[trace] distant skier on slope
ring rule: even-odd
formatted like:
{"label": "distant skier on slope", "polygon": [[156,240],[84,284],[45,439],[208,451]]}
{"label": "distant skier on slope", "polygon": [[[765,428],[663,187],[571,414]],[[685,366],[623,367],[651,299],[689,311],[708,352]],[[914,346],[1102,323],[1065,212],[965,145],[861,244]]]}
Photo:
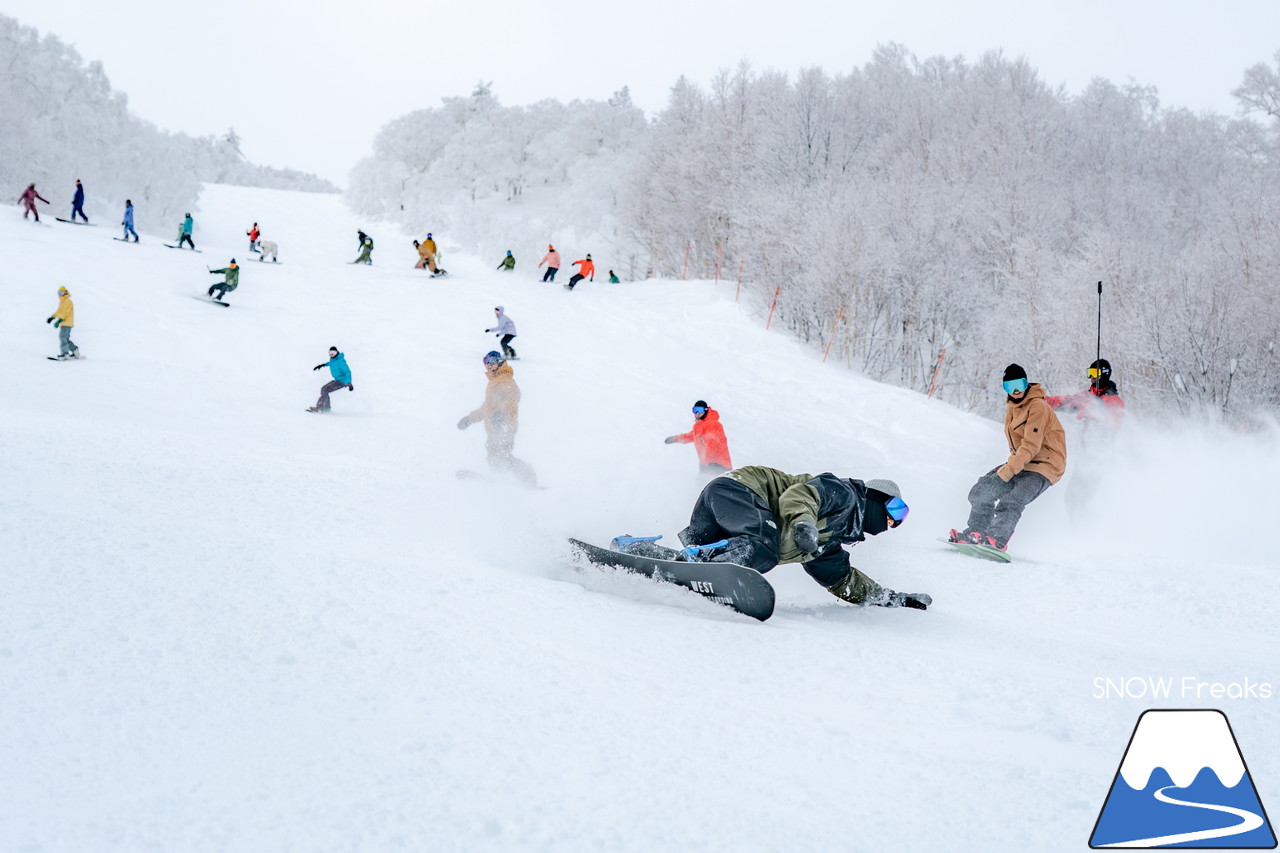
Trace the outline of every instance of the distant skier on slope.
{"label": "distant skier on slope", "polygon": [[710,408],[705,400],[698,400],[693,404],[692,411],[696,420],[692,430],[688,433],[669,436],[663,442],[667,444],[682,443],[694,443],[702,473],[716,476],[726,473],[732,468],[732,464],[725,434],[717,411]]}
{"label": "distant skier on slope", "polygon": [[49,201],[38,194],[35,183],[31,183],[19,198],[19,202],[24,205],[24,219],[33,214],[36,222],[39,222],[39,216],[35,204],[36,199],[49,205]]}
{"label": "distant skier on slope", "polygon": [[[228,267],[208,271],[212,274],[225,274],[224,281],[216,283],[207,290],[208,296],[212,299],[222,300],[226,293],[233,291],[238,287],[238,280],[240,271],[235,259],[231,258]],[[217,297],[213,294],[218,290]]]}
{"label": "distant skier on slope", "polygon": [[578,272],[573,275],[566,286],[568,290],[573,290],[576,284],[585,278],[589,277],[591,281],[594,281],[594,265],[591,255],[587,254],[585,259],[574,261],[573,265],[580,267]]}
{"label": "distant skier on slope", "polygon": [[495,327],[484,329],[486,333],[496,333],[495,336],[500,338],[500,344],[504,357],[508,359],[514,359],[518,358],[515,350],[510,346],[510,342],[517,336],[516,326],[512,320],[505,314],[503,306],[496,306],[494,310],[497,320]]}
{"label": "distant skier on slope", "polygon": [[59,287],[58,291],[59,303],[57,309],[46,321],[59,330],[60,348],[60,354],[55,360],[62,360],[77,359],[82,357],[77,345],[72,342],[70,336],[71,330],[74,326],[74,305],[66,287]]}
{"label": "distant skier on slope", "polygon": [[363,263],[371,266],[371,253],[374,247],[372,238],[367,235],[362,231],[358,231],[358,237],[360,253],[356,260],[351,263]]}
{"label": "distant skier on slope", "polygon": [[329,361],[314,366],[313,371],[318,371],[327,366],[330,371],[332,379],[322,387],[320,396],[315,406],[308,408],[309,412],[326,413],[330,411],[330,393],[344,387],[350,391],[354,390],[351,373],[345,359],[345,355],[336,346],[329,349]]}
{"label": "distant skier on slope", "polygon": [[493,471],[511,473],[527,486],[536,486],[536,474],[528,464],[513,455],[515,437],[518,431],[518,409],[521,395],[514,379],[514,371],[498,351],[490,351],[483,359],[488,382],[484,401],[481,407],[465,416],[457,423],[458,429],[463,430],[480,421],[484,422],[487,436],[486,449],[489,465]]}
{"label": "distant skier on slope", "polygon": [[261,233],[259,228],[258,223],[254,222],[250,229],[246,229],[246,233],[249,238],[249,252],[259,252],[258,246]]}
{"label": "distant skier on slope", "polygon": [[1061,396],[1045,396],[1045,402],[1055,410],[1075,412],[1078,420],[1099,423],[1113,427],[1118,425],[1123,418],[1125,405],[1116,384],[1112,379],[1112,367],[1107,359],[1096,359],[1087,369],[1090,387],[1073,395]]}
{"label": "distant skier on slope", "polygon": [[273,241],[259,241],[258,245],[260,256],[259,261],[265,261],[269,259],[273,263],[278,262],[278,244]]}
{"label": "distant skier on slope", "polygon": [[[833,595],[852,604],[927,609],[933,602],[925,593],[900,593],[884,587],[851,565],[848,552],[842,548],[901,525],[909,513],[896,482],[884,479],[862,480],[841,478],[831,473],[792,475],[764,466],[748,466],[714,479],[703,489],[692,511],[689,526],[678,534],[685,546],[708,546],[726,539],[725,544],[702,550],[700,559],[716,562],[729,562],[766,572],[780,564],[800,563],[806,572]],[[665,559],[679,559],[680,552],[645,542],[629,545],[623,550]]]}
{"label": "distant skier on slope", "polygon": [[509,271],[514,270],[516,261],[510,249],[508,250],[505,257],[495,269]]}
{"label": "distant skier on slope", "polygon": [[132,233],[134,243],[139,242],[139,238],[134,226],[134,208],[131,201],[127,198],[122,223],[123,229],[123,238],[126,242]]}
{"label": "distant skier on slope", "polygon": [[620,280],[613,270],[609,270],[608,282],[615,284],[620,283]]}
{"label": "distant skier on slope", "polygon": [[72,212],[70,218],[73,223],[78,214],[86,224],[89,220],[83,210],[83,206],[85,198],[85,193],[80,179],[77,179],[72,203]]}
{"label": "distant skier on slope", "polygon": [[193,217],[189,212],[185,214],[184,219],[180,226],[178,244],[177,248],[181,248],[185,244],[189,245],[194,251],[195,247],[192,237],[193,229]]}
{"label": "distant skier on slope", "polygon": [[1066,469],[1067,453],[1065,433],[1055,414],[1046,401],[1042,387],[1037,383],[1029,383],[1024,369],[1015,363],[1005,369],[1003,387],[1008,396],[1004,424],[1010,453],[1006,462],[980,477],[967,495],[972,508],[964,531],[950,530],[949,541],[989,546],[1004,552],[1026,506],[1062,477]]}
{"label": "distant skier on slope", "polygon": [[559,252],[555,249],[553,245],[549,245],[547,253],[539,263],[537,268],[541,268],[546,263],[547,269],[542,279],[543,282],[554,281],[555,276],[558,272],[561,265],[561,257]]}

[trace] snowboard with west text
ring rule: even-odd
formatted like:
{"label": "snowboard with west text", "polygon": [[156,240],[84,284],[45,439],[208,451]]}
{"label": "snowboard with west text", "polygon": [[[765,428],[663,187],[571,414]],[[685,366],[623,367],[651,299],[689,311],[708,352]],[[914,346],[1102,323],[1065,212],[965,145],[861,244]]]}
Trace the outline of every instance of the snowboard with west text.
{"label": "snowboard with west text", "polygon": [[621,569],[684,587],[704,597],[761,621],[767,620],[773,613],[775,604],[775,594],[771,585],[758,571],[735,564],[722,562],[687,562],[623,553],[603,548],[571,538],[569,542],[577,552],[593,565]]}

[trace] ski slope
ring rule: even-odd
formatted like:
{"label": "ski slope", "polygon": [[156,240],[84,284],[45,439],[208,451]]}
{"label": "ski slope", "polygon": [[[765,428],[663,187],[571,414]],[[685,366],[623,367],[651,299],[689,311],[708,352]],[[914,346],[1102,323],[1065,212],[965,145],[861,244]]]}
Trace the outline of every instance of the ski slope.
{"label": "ski slope", "polygon": [[[935,540],[966,519],[968,486],[1006,456],[1001,425],[829,364],[733,301],[733,286],[701,282],[584,283],[574,293],[538,281],[529,256],[507,275],[440,238],[448,280],[415,271],[411,237],[355,218],[333,197],[211,185],[195,212],[197,254],[163,248],[172,233],[146,234],[137,246],[111,241],[115,227],[33,226],[14,207],[0,214],[0,251],[6,259],[0,349],[6,367],[0,488],[0,848],[28,850],[715,850],[1083,850],[1138,714],[1147,706],[1224,708],[1270,801],[1280,792],[1276,700],[1095,699],[1095,677],[1190,675],[1205,681],[1275,681],[1277,437],[1131,421],[1093,502],[1071,509],[1071,475],[1027,510],[1005,566],[968,559]],[[565,539],[679,531],[700,488],[693,448],[661,441],[689,428],[695,398],[720,410],[735,463],[899,481],[913,512],[905,525],[854,547],[854,563],[889,587],[933,595],[929,612],[849,607],[790,565],[772,571],[778,612],[763,625],[675,588],[573,566]],[[483,427],[458,431],[456,421],[481,403],[494,306],[502,304],[518,326],[516,376],[523,393],[517,455],[535,467],[546,491],[455,478],[458,468],[485,470]],[[58,334],[45,324],[61,284],[72,292],[82,362],[53,363]],[[330,344],[346,352],[356,391],[335,393],[331,416],[311,416]],[[244,267],[229,309],[196,301],[232,256]],[[243,233],[254,220],[281,248],[278,268],[251,260]],[[359,227],[375,237],[374,267],[352,266]],[[561,246],[567,261],[593,248]]]}

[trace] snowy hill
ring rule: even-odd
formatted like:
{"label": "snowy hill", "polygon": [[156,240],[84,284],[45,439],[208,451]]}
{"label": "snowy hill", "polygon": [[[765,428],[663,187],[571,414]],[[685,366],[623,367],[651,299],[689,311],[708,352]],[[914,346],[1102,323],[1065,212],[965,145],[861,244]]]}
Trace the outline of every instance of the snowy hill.
{"label": "snowy hill", "polygon": [[[1082,850],[1144,699],[1094,699],[1095,677],[1190,675],[1204,681],[1276,680],[1274,517],[1280,461],[1275,438],[1131,424],[1093,501],[1071,511],[1071,476],[1027,510],[1005,567],[964,558],[935,540],[966,517],[968,486],[1005,456],[1000,425],[844,371],[737,310],[730,286],[699,282],[586,283],[573,293],[536,281],[530,257],[508,275],[442,241],[449,280],[431,281],[414,269],[410,237],[352,217],[335,197],[209,186],[195,220],[198,255],[165,248],[153,233],[136,246],[110,240],[114,229],[24,223],[16,207],[0,215],[0,249],[6,259],[0,351],[6,365],[0,531],[0,848],[39,850]],[[692,448],[661,443],[691,425],[690,403],[701,397],[722,413],[735,463],[898,480],[913,511],[906,525],[853,548],[853,563],[890,587],[933,594],[929,612],[855,608],[835,600],[792,565],[771,572],[779,610],[763,625],[674,588],[573,567],[565,537],[604,542],[617,533],[676,533],[700,488]],[[516,376],[524,394],[517,454],[536,469],[547,491],[456,479],[457,468],[484,469],[483,429],[455,427],[481,401],[493,306],[503,304],[518,326]],[[1165,705],[1224,707],[1247,753],[1264,803],[1280,790],[1274,699],[1231,701],[1204,696]],[[336,393],[332,416],[305,414],[328,375],[311,371],[332,344],[346,351],[356,391]],[[46,323],[61,284],[72,292],[83,362],[55,363],[56,334]],[[232,256],[245,267],[228,310],[195,300]],[[243,231],[255,220],[280,247],[280,267],[251,261]],[[352,266],[358,226],[375,236],[374,267]]]}

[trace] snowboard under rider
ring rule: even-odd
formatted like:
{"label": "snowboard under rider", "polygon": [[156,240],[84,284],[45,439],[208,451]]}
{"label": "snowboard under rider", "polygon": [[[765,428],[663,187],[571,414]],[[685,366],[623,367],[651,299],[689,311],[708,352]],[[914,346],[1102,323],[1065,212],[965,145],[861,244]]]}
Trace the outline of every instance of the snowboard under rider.
{"label": "snowboard under rider", "polygon": [[553,245],[549,245],[547,253],[539,263],[538,269],[547,264],[547,269],[542,278],[543,282],[553,281],[561,265],[561,257],[559,252],[555,249]]}
{"label": "snowboard under rider", "polygon": [[29,214],[33,214],[36,222],[39,222],[39,215],[35,205],[36,200],[49,204],[48,200],[38,194],[35,183],[31,183],[27,189],[20,196],[19,201],[24,207],[24,211],[23,218],[26,219]]}
{"label": "snowboard under rider", "polygon": [[510,346],[510,342],[518,335],[514,322],[504,312],[503,306],[496,306],[494,310],[497,320],[496,327],[484,329],[486,333],[496,333],[495,336],[500,338],[500,344],[504,357],[508,359],[518,359],[515,349]]}
{"label": "snowboard under rider", "polygon": [[[900,593],[882,586],[853,566],[844,547],[901,525],[909,512],[896,482],[884,479],[862,480],[838,477],[831,473],[793,475],[764,466],[747,466],[714,479],[704,487],[692,511],[689,525],[678,536],[685,546],[715,546],[701,550],[700,560],[739,564],[764,573],[781,564],[800,563],[806,573],[836,597],[853,604],[928,609],[933,599],[925,593]],[[670,559],[684,554],[644,541],[628,545],[625,551]]]}
{"label": "snowboard under rider", "polygon": [[531,466],[513,455],[515,437],[518,431],[518,411],[521,393],[514,379],[514,371],[499,351],[489,351],[483,359],[487,380],[484,402],[479,408],[461,418],[457,425],[459,430],[464,430],[474,423],[484,422],[486,431],[486,452],[490,468],[497,472],[511,473],[528,487],[536,487],[536,475]]}
{"label": "snowboard under rider", "polygon": [[1065,433],[1038,383],[1029,383],[1024,369],[1016,364],[1009,364],[1004,372],[1003,387],[1007,395],[1004,429],[1009,448],[1009,457],[1004,463],[983,475],[971,488],[967,497],[972,507],[964,531],[950,530],[949,541],[991,546],[1004,552],[1025,508],[1048,488],[1060,480],[1066,470],[1067,452]]}
{"label": "snowboard under rider", "polygon": [[1079,420],[1104,424],[1108,426],[1118,426],[1123,418],[1125,405],[1116,384],[1112,379],[1112,367],[1107,359],[1096,359],[1087,369],[1090,387],[1076,394],[1063,396],[1045,396],[1045,403],[1055,410],[1074,412]]}
{"label": "snowboard under rider", "polygon": [[309,412],[326,413],[330,411],[330,393],[344,387],[350,391],[354,391],[351,373],[345,359],[345,355],[335,346],[329,348],[329,361],[314,366],[313,371],[318,371],[327,366],[331,374],[331,381],[322,386],[321,394],[315,406],[308,408]]}
{"label": "snowboard under rider", "polygon": [[82,357],[77,345],[72,342],[70,336],[74,323],[74,304],[66,287],[59,287],[58,291],[59,303],[55,312],[47,318],[46,323],[51,323],[59,330],[60,348],[60,354],[56,360],[78,359]]}
{"label": "snowboard under rider", "polygon": [[207,294],[212,299],[222,300],[226,294],[238,288],[239,268],[233,257],[227,267],[208,271],[212,274],[221,274],[225,276],[224,281],[216,283],[208,289]]}
{"label": "snowboard under rider", "polygon": [[698,400],[693,404],[692,411],[696,421],[690,432],[669,436],[663,442],[667,444],[682,443],[693,443],[697,453],[701,473],[717,476],[725,473],[733,468],[725,434],[717,411],[709,407],[705,400]]}

